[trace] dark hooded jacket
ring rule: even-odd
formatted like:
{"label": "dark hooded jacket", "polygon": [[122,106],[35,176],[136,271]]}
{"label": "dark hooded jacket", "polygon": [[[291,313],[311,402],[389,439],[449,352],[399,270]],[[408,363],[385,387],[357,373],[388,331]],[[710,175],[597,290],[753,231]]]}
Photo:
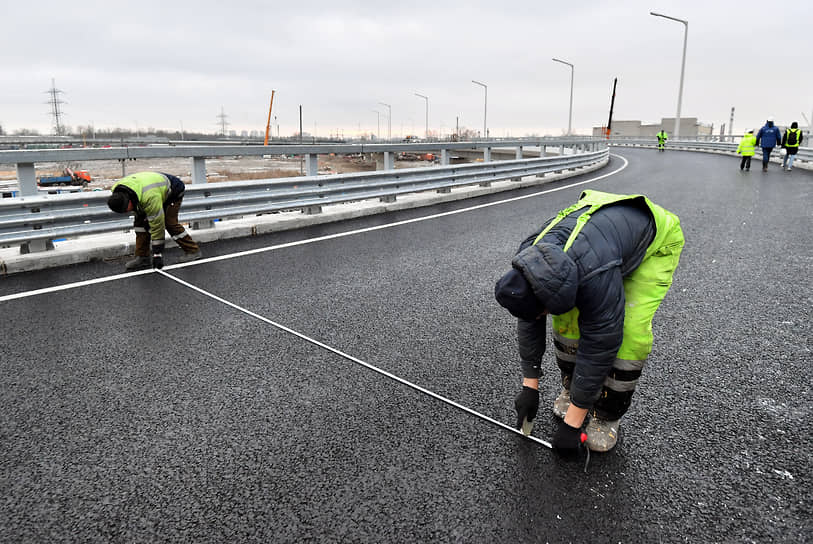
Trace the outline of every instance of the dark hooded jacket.
{"label": "dark hooded jacket", "polygon": [[768,121],[765,126],[762,127],[757,134],[757,145],[763,148],[774,148],[781,142],[781,135],[780,130],[776,127],[772,121]]}
{"label": "dark hooded jacket", "polygon": [[[579,310],[578,322],[580,334],[576,363],[570,390],[572,403],[580,408],[590,408],[597,399],[622,343],[625,301],[623,279],[640,265],[656,231],[654,219],[643,202],[626,201],[601,208],[592,215],[566,253],[562,249],[585,208],[574,212],[560,221],[534,246],[534,241],[550,220],[522,243],[512,262],[513,267],[521,272],[538,298],[551,314],[561,314],[575,308]],[[527,377],[537,377],[545,343],[544,325],[539,331],[540,322],[533,323],[519,319],[519,347],[522,360],[523,374]],[[522,331],[536,331],[529,335]]]}

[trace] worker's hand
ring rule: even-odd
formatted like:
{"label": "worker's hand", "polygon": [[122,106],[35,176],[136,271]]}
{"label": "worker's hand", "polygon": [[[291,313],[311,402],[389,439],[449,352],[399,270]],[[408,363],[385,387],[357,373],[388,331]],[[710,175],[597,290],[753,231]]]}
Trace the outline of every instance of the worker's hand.
{"label": "worker's hand", "polygon": [[163,258],[161,253],[153,253],[153,254],[152,260],[153,268],[158,269],[164,268],[163,267],[164,263],[163,262]]}
{"label": "worker's hand", "polygon": [[522,389],[515,399],[515,407],[517,414],[517,418],[516,429],[522,429],[523,424],[527,419],[527,423],[531,423],[535,418],[537,414],[539,406],[539,394],[538,390],[524,385]]}
{"label": "worker's hand", "polygon": [[581,428],[576,428],[572,427],[563,421],[559,421],[559,426],[553,438],[552,445],[553,449],[560,455],[567,458],[573,458],[578,456],[586,446],[583,445],[587,438]]}

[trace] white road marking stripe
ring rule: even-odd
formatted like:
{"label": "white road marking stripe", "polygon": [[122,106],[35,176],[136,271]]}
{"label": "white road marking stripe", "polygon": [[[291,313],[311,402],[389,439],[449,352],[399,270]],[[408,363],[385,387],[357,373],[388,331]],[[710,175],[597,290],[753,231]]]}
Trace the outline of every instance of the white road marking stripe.
{"label": "white road marking stripe", "polygon": [[526,436],[521,431],[436,393],[368,363],[283,325],[253,312],[172,275],[162,270],[156,270],[159,274],[217,301],[268,324],[278,329],[293,335],[314,345],[324,349],[409,387],[475,416],[547,447],[552,447],[549,442],[530,435]]}
{"label": "white road marking stripe", "polygon": [[[166,266],[165,270],[172,270],[256,254],[291,247],[389,228],[422,221],[434,219],[539,196],[568,189],[603,179],[622,171],[629,165],[627,159],[618,155],[611,154],[625,162],[620,168],[606,174],[586,180],[569,184],[560,187],[502,200],[431,215],[370,227],[270,246],[215,257],[200,259],[195,261]],[[0,296],[0,302],[33,296],[122,279],[136,275],[151,273],[152,269],[111,276],[18,293]]]}

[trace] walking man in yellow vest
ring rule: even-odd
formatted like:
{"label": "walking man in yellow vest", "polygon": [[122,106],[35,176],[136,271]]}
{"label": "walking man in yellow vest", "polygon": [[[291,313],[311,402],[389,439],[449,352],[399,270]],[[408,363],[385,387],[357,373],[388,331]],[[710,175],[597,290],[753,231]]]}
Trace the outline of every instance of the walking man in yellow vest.
{"label": "walking man in yellow vest", "polygon": [[678,217],[641,195],[619,195],[587,190],[575,205],[561,211],[522,243],[512,261],[512,269],[496,282],[495,291],[496,300],[518,319],[518,343],[523,385],[515,400],[517,427],[528,435],[539,406],[539,380],[542,374],[541,363],[546,347],[547,314],[552,316],[552,339],[563,388],[553,405],[553,413],[561,419],[552,442],[554,449],[564,455],[571,455],[583,449],[583,435],[590,451],[607,451],[615,447],[621,418],[626,413],[653,342],[651,323],[657,309],[670,287],[685,242]]}
{"label": "walking man in yellow vest", "polygon": [[[165,242],[165,230],[169,232],[173,240],[183,249],[184,254],[179,261],[186,262],[198,259],[202,256],[198,245],[187,231],[178,221],[178,214],[186,187],[179,178],[169,174],[154,172],[139,172],[123,178],[113,185],[112,194],[108,200],[109,209],[117,213],[134,213],[134,230],[136,234],[135,258],[125,264],[126,270],[138,270],[152,266],[159,269],[163,267],[163,253]],[[152,253],[152,262],[149,261],[150,249]]]}
{"label": "walking man in yellow vest", "polygon": [[803,139],[803,135],[800,129],[798,129],[798,124],[795,120],[789,129],[787,129],[782,139],[782,145],[786,152],[783,158],[782,168],[785,169],[786,163],[787,163],[786,171],[791,171],[794,160]]}
{"label": "walking man in yellow vest", "polygon": [[658,148],[659,152],[665,151],[665,144],[668,139],[668,135],[662,128],[656,135],[658,142]]}
{"label": "walking man in yellow vest", "polygon": [[754,135],[754,130],[749,130],[742,138],[737,149],[737,154],[742,154],[742,159],[740,165],[740,170],[750,171],[750,166],[751,160],[755,153],[756,139]]}

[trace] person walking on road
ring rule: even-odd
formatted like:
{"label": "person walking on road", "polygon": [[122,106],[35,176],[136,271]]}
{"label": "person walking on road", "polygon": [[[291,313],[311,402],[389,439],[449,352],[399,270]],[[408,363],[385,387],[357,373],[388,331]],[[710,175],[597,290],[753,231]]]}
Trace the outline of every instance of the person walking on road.
{"label": "person walking on road", "polygon": [[662,128],[656,135],[658,142],[658,148],[659,152],[665,151],[665,144],[668,139],[668,135]]}
{"label": "person walking on road", "polygon": [[552,315],[552,339],[563,388],[553,405],[553,413],[560,418],[552,444],[557,453],[570,456],[583,448],[582,426],[589,450],[604,452],[615,447],[621,418],[626,413],[653,342],[651,323],[656,311],[671,285],[684,243],[679,218],[642,195],[622,195],[586,190],[575,205],[561,211],[522,243],[512,261],[512,268],[495,283],[495,299],[517,319],[518,346],[524,385],[515,399],[518,428],[528,435],[539,406],[539,379],[542,373],[541,363],[546,347],[546,315]]}
{"label": "person walking on road", "polygon": [[763,154],[763,172],[767,172],[770,156],[774,148],[780,143],[781,137],[779,129],[775,126],[773,117],[769,117],[766,122],[766,123],[759,131],[756,137],[756,144],[761,146]]}
{"label": "person walking on road", "polygon": [[750,171],[750,166],[751,160],[755,153],[756,138],[753,130],[748,130],[743,136],[737,148],[737,154],[742,154],[742,159],[740,165],[740,170]]}
{"label": "person walking on road", "polygon": [[784,170],[787,162],[787,171],[791,171],[795,157],[803,140],[803,135],[800,129],[798,129],[798,123],[794,121],[789,129],[788,128],[783,136],[781,145],[787,151],[783,158],[782,167]]}
{"label": "person walking on road", "polygon": [[[109,209],[117,213],[134,212],[134,230],[136,234],[135,258],[125,264],[125,268],[130,271],[147,268],[151,265],[159,269],[163,267],[163,253],[165,242],[165,228],[185,253],[178,262],[188,262],[201,258],[201,250],[187,230],[178,221],[178,216],[185,189],[184,183],[177,177],[169,174],[154,172],[140,172],[124,177],[114,184],[108,202]],[[149,261],[150,249],[152,253],[152,262]]]}

